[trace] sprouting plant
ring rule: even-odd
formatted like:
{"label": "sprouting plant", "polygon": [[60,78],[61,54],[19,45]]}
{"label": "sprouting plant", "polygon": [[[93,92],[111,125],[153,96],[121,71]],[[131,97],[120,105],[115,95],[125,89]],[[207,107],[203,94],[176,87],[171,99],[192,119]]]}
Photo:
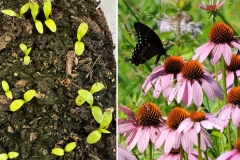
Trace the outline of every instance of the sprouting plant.
{"label": "sprouting plant", "polygon": [[52,150],[52,154],[54,154],[58,156],[63,156],[64,154],[64,152],[71,152],[76,146],[76,142],[70,142],[72,143],[68,143],[65,147],[64,149],[60,148],[53,148]]}
{"label": "sprouting plant", "polygon": [[19,45],[21,49],[24,53],[25,54],[24,59],[24,64],[27,65],[30,63],[30,56],[28,56],[31,50],[31,46],[30,48],[26,48],[28,47],[24,44],[22,43]]}
{"label": "sprouting plant", "polygon": [[112,113],[114,109],[113,107],[109,108],[103,113],[103,114],[100,119],[99,121],[99,119],[95,119],[100,125],[98,129],[93,131],[88,135],[87,140],[88,143],[91,144],[95,143],[100,140],[100,139],[102,135],[102,133],[112,133],[109,131],[105,129],[108,127],[112,120]]}
{"label": "sprouting plant", "polygon": [[45,21],[46,26],[53,32],[56,32],[56,28],[57,30],[55,22],[50,18],[49,17],[50,14],[52,9],[52,5],[50,0],[45,0],[44,2],[43,9],[46,20]]}
{"label": "sprouting plant", "polygon": [[83,53],[84,49],[84,43],[82,42],[81,41],[82,38],[86,33],[88,29],[88,24],[86,23],[81,23],[78,28],[77,33],[77,37],[78,41],[75,43],[75,53],[79,56]]}
{"label": "sprouting plant", "polygon": [[5,92],[5,95],[10,99],[14,98],[13,97],[12,93],[9,89],[9,87],[8,83],[4,80],[2,82],[2,87]]}
{"label": "sprouting plant", "polygon": [[36,17],[39,11],[38,10],[39,7],[37,3],[35,2],[31,2],[30,5],[31,12],[33,19],[33,20],[35,24],[35,26],[38,32],[41,34],[43,33],[43,27],[42,22],[36,19]]}
{"label": "sprouting plant", "polygon": [[9,16],[13,16],[18,18],[19,17],[20,17],[25,13],[27,12],[30,6],[30,3],[29,2],[25,4],[20,8],[20,13],[18,14],[12,10],[9,9],[1,10],[1,12]]}
{"label": "sprouting plant", "polygon": [[24,93],[24,99],[18,99],[13,101],[10,105],[10,110],[13,112],[17,110],[22,107],[23,104],[28,102],[35,96],[36,92],[35,90],[28,90],[28,91]]}
{"label": "sprouting plant", "polygon": [[8,158],[11,159],[15,158],[19,156],[19,153],[17,152],[10,151],[12,152],[7,153],[9,154],[5,153],[1,153],[0,156],[0,160],[7,160]]}

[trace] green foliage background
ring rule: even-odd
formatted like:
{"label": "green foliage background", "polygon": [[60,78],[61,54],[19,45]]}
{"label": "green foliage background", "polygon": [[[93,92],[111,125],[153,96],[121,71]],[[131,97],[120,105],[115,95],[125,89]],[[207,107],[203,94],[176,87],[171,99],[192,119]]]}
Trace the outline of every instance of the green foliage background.
{"label": "green foliage background", "polygon": [[[153,58],[145,64],[137,66],[126,60],[126,59],[131,57],[134,48],[137,42],[134,27],[134,22],[139,21],[145,24],[154,30],[159,36],[165,45],[168,41],[175,44],[166,52],[170,55],[179,55],[185,59],[183,60],[190,60],[194,54],[194,50],[201,45],[209,41],[208,35],[214,23],[212,19],[207,12],[197,7],[201,1],[197,0],[188,0],[190,1],[182,0],[177,1],[169,0],[143,0],[127,1],[119,0],[118,3],[118,76],[118,104],[121,105],[130,107],[134,112],[138,109],[140,105],[146,101],[151,101],[159,105],[164,116],[172,109],[173,105],[167,106],[162,95],[158,99],[154,99],[152,89],[145,96],[141,90],[141,86],[146,78],[156,66],[154,63],[156,57]],[[175,15],[179,12],[187,12],[191,17],[193,22],[200,22],[204,25],[200,30],[204,33],[199,35],[195,38],[190,34],[186,34],[180,37],[171,32],[165,33],[160,33],[159,28],[156,21],[162,18],[164,14],[171,16]],[[240,0],[227,0],[224,5],[220,9],[220,11],[233,28],[240,34],[240,13],[238,12],[240,4]],[[217,103],[218,102],[210,102],[205,96],[204,101],[204,105],[210,113],[214,113],[219,109]],[[207,69],[207,70],[214,74],[214,68],[210,63],[209,58],[202,63]],[[213,139],[217,144],[214,152],[219,155],[221,151],[217,146],[220,146],[218,139],[219,134],[217,131]],[[119,139],[119,143],[123,144],[125,140],[120,135]],[[119,117],[124,117],[123,113],[119,111]],[[154,158],[158,158],[161,152],[156,154]],[[218,16],[215,22],[222,21]],[[209,4],[209,0],[204,0],[205,4]],[[189,111],[193,110],[193,106],[188,108]],[[162,60],[158,65],[163,64]],[[142,155],[138,155],[139,156],[140,160]],[[137,152],[136,148],[133,152]],[[132,12],[128,9],[132,9]],[[214,0],[215,4],[216,0]]]}

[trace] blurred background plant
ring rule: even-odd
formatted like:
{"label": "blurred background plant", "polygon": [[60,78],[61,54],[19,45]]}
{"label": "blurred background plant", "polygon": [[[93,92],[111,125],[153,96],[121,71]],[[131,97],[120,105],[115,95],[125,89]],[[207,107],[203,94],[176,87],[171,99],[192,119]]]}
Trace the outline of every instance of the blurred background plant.
{"label": "blurred background plant", "polygon": [[[155,62],[155,57],[142,65],[136,66],[129,61],[125,60],[132,56],[133,49],[137,43],[136,34],[134,28],[134,22],[140,21],[154,30],[162,40],[163,44],[167,50],[168,55],[177,55],[182,57],[186,60],[190,60],[194,54],[194,50],[203,44],[209,41],[209,33],[214,23],[208,12],[203,10],[198,7],[201,1],[195,0],[188,1],[184,0],[175,1],[171,0],[141,0],[131,1],[119,0],[118,3],[118,78],[118,105],[128,106],[134,113],[138,109],[140,105],[146,101],[150,101],[159,105],[164,116],[166,116],[175,104],[167,105],[161,94],[157,100],[153,96],[153,88],[146,95],[141,91],[141,87],[146,77],[151,73],[152,69],[156,67]],[[240,32],[240,13],[238,13],[238,4],[240,4],[240,0],[231,0],[226,2],[220,9],[223,16],[239,35]],[[218,109],[217,103],[212,102],[205,98],[203,103],[204,109],[214,114]],[[202,63],[206,67],[209,72],[214,73],[214,66],[212,66],[209,58]],[[133,149],[132,153],[135,153],[139,159],[143,159],[144,154],[138,154],[138,149]],[[160,152],[154,152],[154,159],[158,158],[163,153],[160,149]],[[217,146],[220,141],[217,141],[219,134],[212,137]],[[124,144],[124,137],[120,136],[118,140],[120,144]],[[216,151],[212,150],[212,154],[220,154],[220,150],[216,147]],[[119,111],[119,117],[124,117],[123,113]],[[222,21],[218,16],[215,22]],[[164,61],[160,61],[158,65],[162,64]],[[192,107],[188,108],[190,112]],[[208,1],[204,0],[207,5]],[[237,49],[233,52],[237,53]]]}

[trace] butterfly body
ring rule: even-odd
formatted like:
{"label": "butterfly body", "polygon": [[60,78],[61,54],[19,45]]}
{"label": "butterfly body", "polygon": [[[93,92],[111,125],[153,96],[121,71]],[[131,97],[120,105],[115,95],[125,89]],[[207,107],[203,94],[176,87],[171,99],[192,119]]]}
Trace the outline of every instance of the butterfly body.
{"label": "butterfly body", "polygon": [[139,22],[135,22],[134,25],[135,31],[136,29],[138,43],[137,44],[132,54],[132,58],[129,59],[131,62],[137,66],[144,63],[153,57],[153,56],[158,55],[156,59],[155,63],[158,63],[159,60],[162,55],[166,54],[166,49],[164,48],[162,43],[159,37],[158,36],[152,29],[145,25]]}

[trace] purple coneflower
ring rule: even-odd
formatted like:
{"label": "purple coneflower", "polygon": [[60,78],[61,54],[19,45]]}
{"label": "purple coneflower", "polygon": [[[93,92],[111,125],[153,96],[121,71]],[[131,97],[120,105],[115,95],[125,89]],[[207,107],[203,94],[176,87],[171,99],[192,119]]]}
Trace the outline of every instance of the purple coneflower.
{"label": "purple coneflower", "polygon": [[137,160],[137,158],[128,151],[122,147],[123,146],[118,145],[118,160]]}
{"label": "purple coneflower", "polygon": [[191,152],[193,148],[193,144],[189,138],[190,135],[181,133],[178,132],[177,129],[180,123],[185,119],[189,117],[189,114],[187,110],[181,108],[175,107],[168,115],[168,117],[166,122],[167,126],[166,125],[157,137],[155,143],[155,149],[160,148],[165,142],[164,149],[164,153],[169,154],[172,149],[179,149],[180,146],[184,147],[183,148],[187,153],[191,153]]}
{"label": "purple coneflower", "polygon": [[222,91],[223,93],[223,91],[219,84],[216,82],[208,72],[204,71],[202,64],[194,60],[189,60],[191,61],[186,62],[183,67],[176,84],[174,88],[173,87],[169,96],[168,103],[170,104],[175,97],[177,98],[177,102],[180,103],[181,99],[187,107],[191,104],[192,100],[198,106],[202,105],[203,99],[203,94],[202,89],[204,90],[208,98],[212,101],[214,101],[216,95],[219,99],[223,99]]}
{"label": "purple coneflower", "polygon": [[225,0],[221,2],[218,0],[217,1],[215,5],[213,0],[211,0],[209,5],[205,4],[202,0],[202,4],[199,5],[199,8],[203,9],[209,12],[212,12],[218,10],[225,2]]}
{"label": "purple coneflower", "polygon": [[193,60],[196,60],[200,55],[199,62],[200,62],[204,61],[209,54],[211,53],[211,61],[212,65],[215,65],[218,61],[222,55],[227,65],[229,65],[231,61],[232,53],[231,48],[235,46],[236,47],[240,50],[240,42],[239,40],[234,38],[233,36],[234,34],[232,28],[222,22],[217,22],[212,28],[210,34],[209,33],[210,42],[208,42],[197,48],[195,51],[196,54],[193,56]]}
{"label": "purple coneflower", "polygon": [[239,137],[235,145],[235,149],[234,149],[223,154],[219,157],[218,156],[217,160],[239,160],[240,158],[240,139]]}
{"label": "purple coneflower", "polygon": [[[180,149],[173,149],[169,152],[171,153],[165,154],[164,154],[156,160],[180,160]],[[191,153],[187,154],[189,160],[198,160],[198,153],[197,151],[193,149]],[[205,157],[202,153],[202,157],[205,158]]]}
{"label": "purple coneflower", "polygon": [[145,94],[149,91],[150,88],[154,86],[154,97],[157,99],[162,91],[165,98],[168,97],[171,90],[171,87],[181,71],[184,64],[184,62],[182,58],[178,56],[170,56],[165,62],[163,66],[159,66],[153,69],[152,73],[147,77],[143,85],[142,84],[142,88]]}
{"label": "purple coneflower", "polygon": [[127,108],[119,105],[119,109],[125,113],[128,117],[130,119],[120,119],[120,124],[118,127],[118,133],[120,134],[129,135],[125,143],[126,143],[127,147],[128,150],[132,150],[137,143],[138,145],[138,151],[142,153],[147,147],[150,139],[153,143],[155,140],[157,135],[158,135],[162,128],[164,121],[162,118],[162,114],[158,106],[155,104],[151,102],[146,102],[140,107],[136,113],[136,114],[135,118],[133,112]]}
{"label": "purple coneflower", "polygon": [[216,114],[219,116],[217,117],[221,119],[226,122],[224,126],[226,127],[230,119],[232,119],[233,124],[237,127],[240,127],[240,108],[239,110],[240,104],[240,87],[234,87],[228,92],[227,97],[227,104],[220,109]]}
{"label": "purple coneflower", "polygon": [[223,127],[225,122],[218,118],[215,118],[213,114],[201,112],[202,111],[199,111],[191,113],[189,118],[187,118],[179,125],[178,130],[179,132],[183,132],[184,133],[188,131],[192,128],[198,133],[200,132],[202,128],[205,129],[211,129],[215,128],[219,130],[223,131],[224,128]]}

